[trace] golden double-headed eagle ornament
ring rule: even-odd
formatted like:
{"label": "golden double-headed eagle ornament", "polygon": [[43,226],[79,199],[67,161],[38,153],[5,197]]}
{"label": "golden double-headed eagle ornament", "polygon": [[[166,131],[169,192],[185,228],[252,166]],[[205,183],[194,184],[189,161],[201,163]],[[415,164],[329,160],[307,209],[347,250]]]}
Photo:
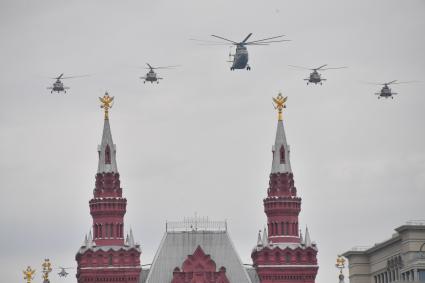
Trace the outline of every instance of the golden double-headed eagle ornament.
{"label": "golden double-headed eagle ornament", "polygon": [[109,118],[109,109],[112,108],[114,97],[110,97],[107,91],[103,97],[99,97],[100,103],[101,101],[101,105],[100,107],[104,109],[104,116],[105,120],[108,120]]}
{"label": "golden double-headed eagle ornament", "polygon": [[49,259],[45,259],[44,263],[42,265],[43,271],[42,269],[43,277],[44,281],[42,282],[50,282],[49,279],[49,274],[52,270],[50,261]]}
{"label": "golden double-headed eagle ornament", "polygon": [[24,279],[28,282],[26,283],[31,283],[31,282],[34,278],[34,276],[33,276],[35,272],[36,271],[30,268],[32,267],[28,266],[26,270],[23,271],[24,277]]}
{"label": "golden double-headed eagle ornament", "polygon": [[272,98],[274,103],[274,108],[278,110],[278,120],[282,120],[282,113],[284,108],[286,108],[286,106],[285,104],[287,100],[287,97],[283,97],[281,93],[280,92],[276,98]]}

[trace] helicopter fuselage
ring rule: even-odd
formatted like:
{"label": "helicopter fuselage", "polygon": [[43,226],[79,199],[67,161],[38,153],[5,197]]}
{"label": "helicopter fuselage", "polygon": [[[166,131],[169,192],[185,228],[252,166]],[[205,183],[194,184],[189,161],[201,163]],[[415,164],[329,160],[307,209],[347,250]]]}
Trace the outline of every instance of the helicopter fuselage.
{"label": "helicopter fuselage", "polygon": [[393,100],[393,95],[397,94],[395,93],[393,93],[386,83],[382,88],[380,92],[378,94],[377,92],[378,98],[384,97],[385,98],[390,98],[390,96]]}
{"label": "helicopter fuselage", "polygon": [[163,78],[161,78],[157,77],[157,75],[152,69],[145,75],[147,76],[141,78],[144,79],[144,83],[146,83],[146,81],[153,83],[155,83],[153,82],[159,83],[159,80]]}
{"label": "helicopter fuselage", "polygon": [[311,83],[318,84],[318,83],[322,84],[322,81],[327,80],[320,77],[322,76],[316,71],[312,71],[314,72],[310,73],[309,78],[304,80],[307,80],[307,84]]}
{"label": "helicopter fuselage", "polygon": [[235,54],[233,56],[233,60],[231,68],[231,70],[238,69],[245,69],[250,70],[250,66],[248,64],[248,52],[246,47],[244,46],[237,45]]}
{"label": "helicopter fuselage", "polygon": [[64,89],[68,89],[63,85],[62,81],[58,80],[56,80],[53,84],[53,86],[49,89],[51,89],[51,93],[53,92],[57,92],[57,93],[61,92],[65,92],[66,94],[66,90]]}

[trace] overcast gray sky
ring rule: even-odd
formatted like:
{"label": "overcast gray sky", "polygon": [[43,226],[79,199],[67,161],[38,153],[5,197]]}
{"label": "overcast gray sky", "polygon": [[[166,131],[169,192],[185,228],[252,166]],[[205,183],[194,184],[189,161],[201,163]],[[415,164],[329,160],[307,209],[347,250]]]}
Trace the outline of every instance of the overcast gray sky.
{"label": "overcast gray sky", "polygon": [[[424,219],[425,151],[425,107],[424,83],[397,85],[392,89],[400,94],[393,100],[379,100],[373,95],[380,87],[364,84],[360,81],[425,80],[425,2],[421,0],[340,1],[336,0],[304,1],[4,1],[0,3],[0,92],[2,108],[0,114],[0,170],[1,174],[0,237],[0,266],[3,282],[23,282],[22,271],[29,264],[37,269],[37,282],[41,282],[40,269],[43,259],[48,256],[55,266],[76,266],[75,255],[91,225],[88,202],[91,197],[97,165],[97,145],[100,141],[103,121],[97,98],[107,90],[117,100],[110,114],[121,180],[128,206],[125,222],[142,246],[142,265],[151,262],[164,232],[165,220],[178,220],[196,213],[217,220],[227,219],[231,236],[244,263],[251,263],[250,254],[256,242],[256,232],[267,223],[261,200],[266,195],[276,124],[276,114],[270,101],[280,90],[289,97],[285,117],[286,134],[291,147],[291,161],[298,193],[303,200],[300,222],[308,227],[319,248],[319,271],[316,283],[337,282],[337,271],[334,264],[337,254],[357,245],[370,245],[390,237],[396,227],[411,219]],[[209,39],[213,33],[238,41],[251,32],[253,40],[285,33],[292,42],[249,47],[251,71],[230,71],[227,63],[229,48],[225,46],[200,46],[188,38]],[[327,80],[323,86],[306,86],[303,80],[309,72],[289,68],[288,64],[314,67],[326,64],[350,68],[323,73]],[[144,62],[156,65],[182,64],[180,68],[159,72],[165,79],[158,85],[143,84],[137,77],[145,75]],[[61,74],[70,75],[93,74],[89,77],[64,81],[70,88],[68,95],[53,95],[46,89],[52,81],[47,78]],[[52,275],[53,282],[76,282],[74,269],[68,279],[59,279],[56,274]]]}

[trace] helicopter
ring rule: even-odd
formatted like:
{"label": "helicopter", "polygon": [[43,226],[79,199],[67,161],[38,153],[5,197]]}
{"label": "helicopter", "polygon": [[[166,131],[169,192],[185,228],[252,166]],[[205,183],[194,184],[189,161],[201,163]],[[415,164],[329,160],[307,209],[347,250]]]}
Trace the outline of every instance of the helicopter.
{"label": "helicopter", "polygon": [[65,79],[82,77],[86,77],[88,75],[76,76],[69,76],[65,77],[62,75],[64,75],[63,73],[56,77],[50,79],[54,79],[55,81],[51,87],[46,88],[51,90],[51,93],[55,92],[59,93],[62,92],[66,93],[66,90],[70,88],[65,86],[64,86],[63,82],[60,80]]}
{"label": "helicopter", "polygon": [[309,70],[314,71],[310,73],[309,78],[303,79],[307,81],[307,85],[310,83],[318,84],[322,85],[322,81],[326,81],[327,79],[321,77],[321,74],[317,71],[323,71],[333,69],[337,69],[348,68],[346,67],[341,67],[323,68],[328,65],[326,64],[316,68],[307,68],[298,66],[290,65],[289,66],[291,67]]}
{"label": "helicopter", "polygon": [[393,96],[398,94],[399,93],[392,92],[391,87],[390,89],[389,85],[394,84],[400,84],[413,83],[418,81],[413,81],[399,82],[396,80],[394,80],[386,83],[371,83],[367,82],[367,84],[379,85],[383,85],[383,86],[379,92],[375,93],[378,97],[379,100],[382,96],[382,98],[386,98],[386,99],[391,97],[391,99],[395,99],[394,98]]}
{"label": "helicopter", "polygon": [[227,44],[235,45],[236,49],[234,54],[229,54],[229,57],[232,58],[229,62],[233,63],[229,70],[242,69],[251,70],[251,68],[248,64],[248,51],[246,46],[251,45],[268,45],[271,43],[289,41],[291,40],[284,40],[280,39],[285,35],[281,35],[268,38],[260,39],[261,40],[248,41],[252,34],[253,33],[249,33],[245,38],[245,39],[240,42],[236,42],[220,36],[214,35],[210,36],[229,42]]}
{"label": "helicopter", "polygon": [[146,81],[153,83],[154,82],[159,83],[159,80],[164,79],[162,78],[157,76],[156,72],[153,70],[158,69],[167,69],[171,68],[178,67],[178,65],[171,66],[155,67],[152,66],[148,63],[145,64],[147,65],[149,70],[145,77],[140,77],[140,79],[144,79],[144,83],[146,83]]}
{"label": "helicopter", "polygon": [[66,269],[70,269],[72,267],[59,267],[60,271],[59,274],[58,272],[59,277],[67,277],[68,273],[69,274],[66,270]]}

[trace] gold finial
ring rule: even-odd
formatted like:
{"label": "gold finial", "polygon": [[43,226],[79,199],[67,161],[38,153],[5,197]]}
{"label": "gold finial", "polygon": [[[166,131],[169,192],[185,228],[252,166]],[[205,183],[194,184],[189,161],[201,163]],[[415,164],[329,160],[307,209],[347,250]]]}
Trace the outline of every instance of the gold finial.
{"label": "gold finial", "polygon": [[114,97],[110,97],[108,93],[106,91],[105,94],[103,97],[99,97],[100,103],[101,101],[101,105],[100,107],[104,109],[104,116],[105,120],[108,120],[109,118],[109,109],[112,108]]}
{"label": "gold finial", "polygon": [[272,98],[274,102],[274,108],[278,110],[278,120],[281,121],[282,119],[282,114],[283,108],[286,108],[286,106],[285,104],[287,100],[287,97],[283,97],[281,93],[280,92],[276,98]]}
{"label": "gold finial", "polygon": [[345,267],[345,259],[340,255],[338,255],[338,258],[337,258],[335,266],[340,270],[340,274],[342,274],[342,272]]}
{"label": "gold finial", "polygon": [[43,277],[44,281],[42,282],[46,283],[50,282],[48,276],[49,278],[49,273],[52,271],[51,264],[49,259],[45,259],[44,263],[42,265],[43,271],[42,269]]}
{"label": "gold finial", "polygon": [[26,270],[23,271],[24,277],[24,279],[28,282],[26,283],[31,283],[31,282],[34,278],[33,276],[35,272],[36,271],[30,268],[32,267],[28,266]]}

